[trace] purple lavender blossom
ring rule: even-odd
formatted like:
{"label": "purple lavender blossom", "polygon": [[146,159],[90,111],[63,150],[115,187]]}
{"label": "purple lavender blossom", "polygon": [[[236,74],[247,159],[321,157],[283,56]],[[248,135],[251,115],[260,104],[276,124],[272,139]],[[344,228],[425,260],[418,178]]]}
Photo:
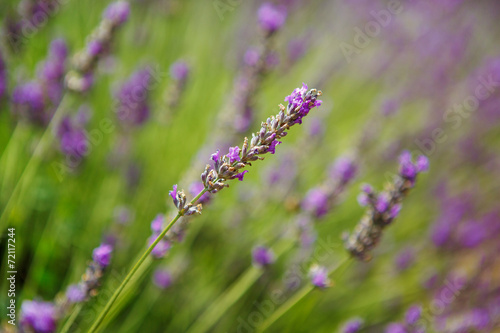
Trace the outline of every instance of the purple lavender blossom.
{"label": "purple lavender blossom", "polygon": [[190,70],[189,65],[183,60],[179,60],[175,62],[170,66],[170,75],[176,80],[181,81],[185,81],[187,78],[189,74]]}
{"label": "purple lavender blossom", "polygon": [[130,8],[128,2],[124,1],[117,1],[115,2],[110,4],[106,9],[103,15],[104,17],[105,18],[111,21],[116,25],[120,25],[122,24],[127,20],[130,13]]}
{"label": "purple lavender blossom", "polygon": [[117,95],[117,98],[119,102],[117,110],[116,110],[118,118],[125,127],[132,127],[141,125],[149,118],[150,112],[148,101],[150,87],[152,78],[150,72],[146,69],[142,69],[133,73],[130,77],[121,87]]}
{"label": "purple lavender blossom", "polygon": [[55,332],[57,323],[57,312],[56,308],[54,304],[49,302],[33,301],[24,301],[21,306],[21,314],[20,325],[24,331],[33,331],[37,333],[48,333]]}
{"label": "purple lavender blossom", "polygon": [[261,268],[273,264],[275,260],[275,256],[272,250],[266,247],[262,246],[257,246],[252,250],[252,254],[253,264]]}
{"label": "purple lavender blossom", "polygon": [[231,164],[237,161],[241,161],[239,154],[240,152],[240,148],[237,146],[233,147],[230,147],[229,149],[229,153],[226,155],[229,159],[229,163]]}
{"label": "purple lavender blossom", "polygon": [[156,269],[153,275],[153,283],[159,288],[163,290],[171,286],[173,281],[173,279],[172,275],[169,270],[160,268]]}
{"label": "purple lavender blossom", "polygon": [[413,164],[412,160],[411,153],[406,151],[401,154],[399,158],[400,166],[400,175],[412,183],[414,183],[417,173],[424,172],[428,171],[429,163],[427,157],[422,155],[417,158],[417,163]]}
{"label": "purple lavender blossom", "polygon": [[151,230],[152,230],[154,234],[158,234],[159,235],[163,229],[163,225],[165,220],[165,216],[162,214],[158,214],[152,222],[151,225]]}
{"label": "purple lavender blossom", "polygon": [[[65,72],[65,63],[68,51],[67,50],[66,42],[62,39],[54,39],[51,43],[48,56],[44,63],[43,62],[42,67],[38,76],[42,81],[47,82],[54,81],[58,81],[62,82],[63,77]],[[62,90],[62,83],[61,88]]]}
{"label": "purple lavender blossom", "polygon": [[405,320],[408,325],[414,325],[417,323],[421,316],[422,312],[422,307],[418,305],[412,305],[407,311],[405,316]]}
{"label": "purple lavender blossom", "polygon": [[36,80],[20,85],[15,88],[12,94],[12,102],[14,105],[14,110],[17,114],[26,118],[29,120],[39,124],[44,124],[48,121],[47,116],[44,112],[45,108],[45,104],[43,90],[42,86]]}
{"label": "purple lavender blossom", "polygon": [[375,205],[376,210],[380,213],[384,213],[389,207],[390,203],[390,198],[388,193],[382,192],[377,198]]}
{"label": "purple lavender blossom", "polygon": [[70,303],[78,303],[82,302],[86,299],[87,295],[87,291],[84,289],[83,285],[77,284],[73,284],[68,287],[66,293],[66,297]]}
{"label": "purple lavender blossom", "polygon": [[488,234],[486,228],[482,223],[475,221],[467,221],[460,226],[458,238],[461,245],[467,248],[473,248],[477,246],[483,242],[487,238]]}
{"label": "purple lavender blossom", "polygon": [[285,22],[287,14],[286,9],[282,6],[276,6],[271,3],[265,2],[267,3],[262,4],[258,11],[258,21],[262,29],[271,33],[281,28]]}
{"label": "purple lavender blossom", "polygon": [[92,256],[94,261],[99,264],[102,268],[106,268],[110,263],[112,251],[113,251],[113,247],[111,245],[107,244],[101,244],[100,246],[94,249],[93,254]]}
{"label": "purple lavender blossom", "polygon": [[309,190],[305,196],[303,200],[301,205],[303,210],[313,213],[318,218],[322,217],[328,212],[329,208],[329,203],[328,196],[323,189],[319,188],[314,188]]}
{"label": "purple lavender blossom", "polygon": [[395,260],[396,267],[399,271],[403,271],[407,269],[414,263],[415,259],[415,254],[413,248],[408,247],[408,248],[403,249],[397,256]]}
{"label": "purple lavender blossom", "polygon": [[90,56],[95,57],[100,54],[103,50],[103,45],[100,41],[96,40],[90,40],[88,44],[87,45],[87,52]]}
{"label": "purple lavender blossom", "polygon": [[347,183],[353,180],[357,173],[357,167],[352,159],[344,157],[339,157],[334,163],[330,170],[330,174],[332,178],[337,179],[343,183]]}
{"label": "purple lavender blossom", "polygon": [[313,265],[310,269],[309,272],[309,276],[312,284],[317,287],[323,289],[331,286],[331,282],[328,276],[328,271],[325,267],[317,265]]}
{"label": "purple lavender blossom", "polygon": [[250,67],[256,66],[260,58],[260,53],[258,49],[256,48],[249,48],[245,53],[244,57],[244,61],[247,66],[252,66]]}
{"label": "purple lavender blossom", "polygon": [[403,324],[397,323],[392,323],[388,325],[385,330],[385,333],[408,333],[405,328]]}
{"label": "purple lavender blossom", "polygon": [[342,333],[356,333],[362,328],[363,322],[361,319],[356,318],[350,320],[344,325],[342,329]]}

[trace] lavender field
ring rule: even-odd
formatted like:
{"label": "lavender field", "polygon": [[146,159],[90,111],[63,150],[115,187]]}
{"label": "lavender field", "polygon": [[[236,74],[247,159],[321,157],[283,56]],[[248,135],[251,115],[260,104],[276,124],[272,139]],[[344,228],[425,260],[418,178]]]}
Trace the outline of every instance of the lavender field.
{"label": "lavender field", "polygon": [[1,0],[0,15],[0,332],[131,332],[225,332],[455,333],[500,332],[500,44],[500,3],[496,1],[350,0],[328,1],[157,0],[103,1],[49,0]]}

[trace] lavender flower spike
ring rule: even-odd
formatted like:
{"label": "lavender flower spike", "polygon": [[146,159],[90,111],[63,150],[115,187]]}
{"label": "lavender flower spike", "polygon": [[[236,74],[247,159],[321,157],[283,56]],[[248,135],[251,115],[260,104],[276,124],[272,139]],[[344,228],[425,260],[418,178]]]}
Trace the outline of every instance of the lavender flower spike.
{"label": "lavender flower spike", "polygon": [[57,331],[56,330],[58,316],[56,307],[52,302],[29,301],[24,301],[21,306],[21,315],[20,325],[24,333],[25,332],[49,333]]}
{"label": "lavender flower spike", "polygon": [[262,123],[260,131],[252,134],[252,139],[245,138],[242,148],[236,147],[231,147],[229,154],[222,156],[219,151],[211,155],[211,160],[214,161],[214,166],[207,165],[201,176],[202,181],[208,192],[215,193],[228,186],[225,181],[232,179],[237,179],[242,180],[245,172],[241,170],[253,161],[264,159],[261,155],[268,153],[274,154],[277,144],[282,143],[278,140],[285,136],[290,127],[296,124],[301,124],[303,119],[310,111],[314,107],[320,106],[321,102],[318,98],[322,92],[315,89],[308,90],[307,84],[303,84],[303,88],[297,88],[284,100],[288,102],[287,108],[280,104],[280,111],[276,116],[272,116]]}
{"label": "lavender flower spike", "polygon": [[316,265],[313,265],[310,269],[309,274],[311,281],[312,284],[317,287],[323,289],[331,286],[332,284],[331,280],[328,277],[328,271],[325,267]]}
{"label": "lavender flower spike", "polygon": [[372,249],[379,243],[384,228],[390,224],[398,214],[401,208],[401,203],[403,199],[414,186],[418,173],[428,170],[428,159],[424,156],[419,156],[415,165],[412,161],[411,153],[404,151],[399,158],[400,166],[399,175],[396,176],[394,182],[388,185],[385,191],[379,194],[375,193],[371,188],[365,185],[363,190],[364,192],[359,201],[362,206],[368,206],[365,216],[361,220],[352,234],[345,233],[343,237],[346,249],[355,257],[366,262],[372,258],[369,252]]}

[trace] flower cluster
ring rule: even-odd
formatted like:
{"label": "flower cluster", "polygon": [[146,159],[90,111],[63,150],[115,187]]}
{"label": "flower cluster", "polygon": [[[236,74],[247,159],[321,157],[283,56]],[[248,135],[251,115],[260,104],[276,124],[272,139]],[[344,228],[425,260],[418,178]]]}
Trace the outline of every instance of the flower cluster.
{"label": "flower cluster", "polygon": [[56,307],[52,302],[34,301],[25,301],[22,303],[20,317],[21,317],[20,324],[22,330],[26,332],[47,333],[55,332],[59,315]]}
{"label": "flower cluster", "polygon": [[392,184],[389,184],[386,190],[377,194],[370,185],[363,185],[362,192],[358,199],[360,205],[368,207],[365,215],[357,226],[354,232],[350,236],[348,233],[344,234],[344,240],[346,249],[355,257],[361,260],[366,261],[371,259],[369,252],[372,249],[379,243],[384,228],[391,224],[398,214],[401,208],[401,203],[403,199],[408,193],[410,189],[414,187],[416,178],[419,173],[427,171],[429,165],[426,156],[419,156],[414,164],[412,161],[411,154],[406,151],[401,154],[399,159],[400,165],[399,173]]}
{"label": "flower cluster", "polygon": [[258,9],[258,21],[261,28],[268,33],[272,33],[282,27],[285,22],[287,15],[286,8],[282,6],[277,6],[270,3],[265,3]]}
{"label": "flower cluster", "polygon": [[421,306],[417,305],[412,305],[407,311],[405,317],[405,323],[392,323],[387,326],[385,330],[386,333],[424,333],[425,329],[418,324],[419,321],[422,315],[422,310]]}
{"label": "flower cluster", "polygon": [[183,190],[178,191],[177,186],[178,185],[174,185],[172,191],[169,191],[169,194],[172,198],[174,204],[178,211],[181,216],[188,216],[196,213],[201,214],[202,205],[200,204],[195,205],[187,201],[186,195]]}
{"label": "flower cluster", "polygon": [[88,121],[88,116],[89,110],[85,107],[81,107],[78,112],[74,117],[66,116],[62,119],[57,129],[56,135],[60,142],[60,148],[63,154],[71,158],[72,163],[76,164],[81,161],[88,151],[89,147],[89,142],[84,128]]}
{"label": "flower cluster", "polygon": [[267,121],[262,123],[260,131],[252,134],[252,139],[245,138],[242,148],[237,146],[229,148],[229,153],[225,155],[221,155],[219,150],[210,157],[214,164],[212,167],[208,164],[201,176],[202,181],[206,189],[211,193],[215,193],[228,186],[225,180],[236,179],[243,180],[243,177],[247,170],[243,171],[240,170],[248,165],[253,161],[264,159],[261,155],[268,153],[274,154],[277,145],[282,143],[278,140],[287,135],[287,130],[293,125],[302,123],[302,119],[306,116],[313,107],[317,107],[321,105],[321,101],[316,98],[321,95],[321,91],[314,89],[308,90],[307,85],[303,84],[303,87],[295,89],[292,94],[285,99],[289,104],[286,108],[280,104],[280,112],[275,116],[268,118]]}
{"label": "flower cluster", "polygon": [[270,249],[264,246],[257,246],[253,249],[252,254],[253,264],[258,267],[263,267],[271,265],[275,261],[275,257],[274,252]]}
{"label": "flower cluster", "polygon": [[140,69],[133,73],[129,79],[123,84],[116,95],[118,103],[116,113],[121,123],[125,127],[129,127],[138,126],[144,123],[149,118],[150,110],[148,103],[148,98],[150,87],[152,83],[152,77],[150,71],[147,69]]}
{"label": "flower cluster", "polygon": [[314,264],[316,265],[312,265],[309,271],[309,275],[311,283],[316,287],[319,288],[323,289],[331,286],[332,285],[332,281],[328,278],[329,273],[327,269],[325,267],[321,266]]}
{"label": "flower cluster", "polygon": [[172,84],[169,86],[165,93],[165,100],[168,106],[169,111],[171,111],[177,107],[180,101],[186,85],[190,72],[190,68],[187,62],[183,60],[179,60],[170,65],[170,75],[173,80]]}
{"label": "flower cluster", "polygon": [[[165,219],[165,217],[163,214],[159,214],[154,219],[151,224],[152,235],[148,239],[148,245],[153,244],[156,239],[162,232]],[[170,242],[164,237],[160,240],[152,251],[152,255],[156,258],[163,258],[170,248],[171,246]]]}
{"label": "flower cluster", "polygon": [[61,100],[64,88],[63,79],[67,54],[67,49],[66,42],[61,39],[56,39],[51,42],[47,58],[39,67],[36,79],[30,81],[17,86],[12,93],[12,98],[13,108],[15,113],[31,122],[41,125],[46,125],[50,120],[54,112]]}
{"label": "flower cluster", "polygon": [[67,87],[74,91],[83,92],[89,89],[93,82],[93,76],[92,72],[97,64],[98,60],[108,53],[116,29],[122,25],[128,18],[130,10],[129,5],[127,1],[117,1],[108,5],[103,14],[103,18],[97,28],[93,31],[89,37],[89,41],[86,48],[77,53],[73,60],[74,71],[69,72],[66,77]]}

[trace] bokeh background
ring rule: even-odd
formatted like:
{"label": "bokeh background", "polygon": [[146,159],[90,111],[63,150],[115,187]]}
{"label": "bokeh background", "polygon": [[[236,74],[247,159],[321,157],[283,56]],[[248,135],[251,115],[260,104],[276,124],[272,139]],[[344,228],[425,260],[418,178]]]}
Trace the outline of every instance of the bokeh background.
{"label": "bokeh background", "polygon": [[[498,253],[499,136],[500,96],[499,4],[495,1],[470,2],[457,0],[421,1],[274,1],[270,21],[287,20],[272,29],[258,16],[262,1],[213,0],[203,1],[131,0],[129,18],[109,31],[107,42],[92,50],[93,32],[102,22],[108,1],[41,1],[51,6],[39,8],[34,0],[5,1],[0,4],[2,27],[0,82],[0,309],[7,307],[7,228],[15,228],[17,281],[15,290],[19,325],[22,301],[39,300],[61,304],[68,286],[79,282],[92,259],[92,251],[105,241],[114,244],[111,262],[94,293],[83,303],[71,306],[57,318],[60,331],[70,317],[69,333],[87,330],[121,280],[146,247],[152,222],[159,213],[171,217],[173,208],[168,192],[176,183],[188,193],[214,151],[242,144],[243,138],[258,130],[261,122],[279,111],[278,104],[303,82],[322,91],[322,105],[291,130],[274,154],[254,163],[242,182],[230,181],[230,187],[212,196],[201,215],[185,221],[171,247],[163,259],[150,259],[100,328],[105,332],[252,332],[266,323],[270,332],[341,332],[346,321],[359,317],[363,322],[361,332],[390,332],[392,322],[406,325],[406,332],[418,332],[404,317],[413,304],[422,307],[421,325],[428,332],[499,332],[500,308]],[[397,219],[386,231],[370,262],[345,261],[348,256],[342,241],[342,232],[353,230],[365,211],[356,200],[363,182],[380,189],[398,172],[398,155],[404,150],[430,158],[430,171],[420,176]],[[299,220],[319,199],[311,196],[311,189],[330,186],[338,158],[349,159],[358,171],[319,218],[305,231]],[[307,290],[309,269],[315,262],[332,271],[332,287]],[[252,249],[260,244],[273,250],[276,262],[263,268],[252,262]],[[50,50],[54,39],[67,43],[67,56],[58,58]],[[2,309],[1,330],[12,333],[21,327],[12,327]],[[81,67],[81,51],[96,55],[92,65]],[[47,80],[48,65],[62,67],[62,72]],[[275,320],[272,314],[284,304],[294,304]],[[163,281],[153,281],[158,269],[165,273]],[[121,117],[121,107],[131,112]],[[64,129],[72,134],[64,139]]]}

